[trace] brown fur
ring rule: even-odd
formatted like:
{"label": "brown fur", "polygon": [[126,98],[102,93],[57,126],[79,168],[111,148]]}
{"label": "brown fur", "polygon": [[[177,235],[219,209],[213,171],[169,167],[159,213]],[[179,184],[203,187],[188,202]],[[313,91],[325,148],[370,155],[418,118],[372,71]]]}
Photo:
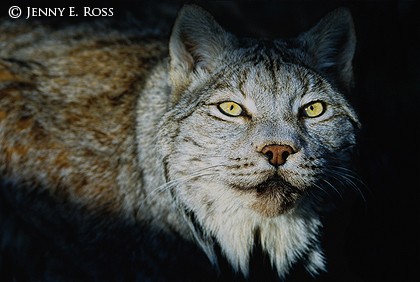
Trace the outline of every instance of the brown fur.
{"label": "brown fur", "polygon": [[[135,121],[134,112],[136,97],[135,90],[139,88],[152,61],[166,52],[165,48],[156,41],[132,43],[130,39],[109,37],[91,34],[78,42],[73,38],[49,38],[50,30],[43,29],[36,42],[39,47],[46,41],[57,40],[56,52],[43,52],[41,48],[32,49],[28,46],[19,46],[7,57],[1,60],[0,85],[0,133],[3,140],[0,144],[0,172],[4,177],[21,182],[30,181],[34,187],[51,187],[56,197],[69,197],[93,208],[99,206],[116,213],[121,212],[121,200],[123,196],[118,189],[118,175],[122,169],[133,169],[136,160],[132,147],[126,145],[132,142]],[[24,52],[27,60],[13,60],[14,54]],[[16,33],[2,30],[3,37],[7,36],[14,37]],[[21,34],[16,35],[23,39],[27,34]]]}

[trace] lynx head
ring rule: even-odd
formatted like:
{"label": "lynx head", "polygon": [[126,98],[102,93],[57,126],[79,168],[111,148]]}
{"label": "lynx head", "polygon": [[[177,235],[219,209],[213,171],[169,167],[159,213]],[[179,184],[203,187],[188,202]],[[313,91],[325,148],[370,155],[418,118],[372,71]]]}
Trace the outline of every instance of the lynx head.
{"label": "lynx head", "polygon": [[249,259],[255,240],[259,240],[264,251],[268,253],[280,276],[284,276],[291,264],[306,255],[308,271],[315,273],[324,268],[324,262],[317,238],[320,222],[316,211],[322,203],[319,199],[338,189],[338,183],[345,183],[352,149],[356,142],[355,132],[359,124],[356,115],[340,91],[348,90],[352,83],[352,60],[355,47],[355,36],[350,13],[345,9],[336,10],[320,21],[315,27],[296,38],[285,40],[269,40],[238,38],[223,29],[207,12],[196,6],[185,6],[178,15],[170,40],[170,54],[169,75],[172,92],[172,102],[160,125],[159,140],[167,180],[172,183],[172,194],[193,231],[196,238],[211,259],[215,262],[213,244],[218,244],[234,268],[247,274]]}

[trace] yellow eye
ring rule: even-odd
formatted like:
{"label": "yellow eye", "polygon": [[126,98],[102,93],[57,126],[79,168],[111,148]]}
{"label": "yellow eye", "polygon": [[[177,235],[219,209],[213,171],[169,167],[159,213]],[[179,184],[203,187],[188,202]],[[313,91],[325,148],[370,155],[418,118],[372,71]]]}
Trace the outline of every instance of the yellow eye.
{"label": "yellow eye", "polygon": [[243,111],[242,107],[238,104],[234,102],[223,102],[218,105],[219,110],[223,113],[228,116],[236,117],[241,115],[243,112]]}
{"label": "yellow eye", "polygon": [[325,110],[325,107],[323,103],[318,101],[316,102],[311,103],[304,107],[304,114],[305,116],[313,118],[313,117],[317,117],[323,114]]}

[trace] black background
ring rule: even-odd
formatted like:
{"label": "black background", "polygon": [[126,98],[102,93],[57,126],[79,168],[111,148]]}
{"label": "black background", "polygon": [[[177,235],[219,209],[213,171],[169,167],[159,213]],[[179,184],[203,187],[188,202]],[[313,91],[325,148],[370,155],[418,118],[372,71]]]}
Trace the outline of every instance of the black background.
{"label": "black background", "polygon": [[[415,1],[262,1],[235,2],[231,1],[196,1],[211,12],[221,25],[233,33],[244,36],[283,37],[292,37],[308,29],[327,13],[338,7],[348,7],[353,14],[358,42],[354,63],[356,85],[350,100],[359,114],[363,127],[360,133],[359,173],[364,183],[366,202],[359,199],[345,200],[333,215],[326,217],[326,233],[324,239],[331,274],[322,276],[317,280],[392,281],[420,281],[419,268],[419,212],[418,208],[420,171],[419,160],[420,107],[419,102],[420,86],[419,33],[420,21],[419,4]],[[70,2],[8,1],[1,4],[0,15],[7,18],[7,9],[13,5],[40,7],[66,7],[70,6],[113,7],[114,13],[113,20],[122,21],[130,16],[147,19],[153,24],[166,27],[165,32],[169,33],[169,28],[182,1],[108,1],[76,3]],[[83,17],[73,18],[40,19],[66,24],[97,19]]]}

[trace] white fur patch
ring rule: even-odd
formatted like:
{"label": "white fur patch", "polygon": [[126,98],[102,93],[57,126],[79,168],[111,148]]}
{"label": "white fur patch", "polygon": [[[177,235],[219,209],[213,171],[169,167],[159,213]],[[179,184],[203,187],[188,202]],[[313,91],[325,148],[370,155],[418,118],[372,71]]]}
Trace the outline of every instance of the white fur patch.
{"label": "white fur patch", "polygon": [[[234,269],[243,273],[244,277],[248,277],[250,257],[255,243],[255,232],[259,230],[260,243],[264,251],[269,255],[272,266],[276,269],[280,278],[284,278],[291,266],[303,256],[307,259],[306,269],[312,274],[316,274],[321,270],[325,270],[325,263],[323,255],[320,249],[317,235],[321,224],[318,216],[306,205],[302,203],[289,213],[272,218],[264,217],[247,207],[247,200],[241,195],[242,200],[238,201],[238,195],[233,191],[224,191],[220,193],[211,213],[202,206],[195,211],[197,218],[207,232],[206,237],[214,236],[221,247],[222,251]],[[209,244],[205,244],[205,238],[200,245],[205,248],[206,253],[212,262],[216,262],[216,256]],[[214,186],[205,189],[210,190],[215,194],[218,189]]]}

